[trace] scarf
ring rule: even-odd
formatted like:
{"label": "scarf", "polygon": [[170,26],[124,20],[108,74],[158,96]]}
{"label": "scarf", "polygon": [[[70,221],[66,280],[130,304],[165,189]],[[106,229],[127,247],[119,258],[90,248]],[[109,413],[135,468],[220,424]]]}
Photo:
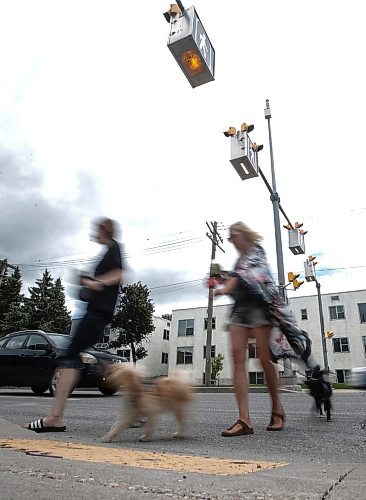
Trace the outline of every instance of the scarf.
{"label": "scarf", "polygon": [[310,362],[311,346],[311,341],[308,334],[298,326],[290,307],[288,306],[275,285],[266,257],[264,249],[258,245],[254,245],[247,254],[239,258],[236,263],[234,271],[228,274],[239,279],[239,287],[243,287],[244,291],[264,305],[272,323],[277,327],[272,330],[270,345],[271,352],[274,360],[286,357],[293,357],[302,359],[309,368],[314,364]]}

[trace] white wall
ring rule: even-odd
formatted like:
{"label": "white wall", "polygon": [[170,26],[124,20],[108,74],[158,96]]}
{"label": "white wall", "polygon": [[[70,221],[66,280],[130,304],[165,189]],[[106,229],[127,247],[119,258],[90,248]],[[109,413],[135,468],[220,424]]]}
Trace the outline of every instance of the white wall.
{"label": "white wall", "polygon": [[[162,363],[162,353],[169,353],[169,341],[163,339],[164,330],[170,331],[171,330],[170,326],[171,322],[156,316],[153,316],[154,330],[151,334],[148,339],[143,342],[142,346],[146,348],[149,354],[142,360],[137,361],[137,365],[142,371],[145,376],[149,378],[167,375],[168,373],[168,363]],[[117,349],[108,349],[109,351],[114,352],[123,349],[130,350],[130,346],[123,346]],[[114,335],[112,330],[110,340],[113,340]],[[132,362],[132,355],[129,360]]]}
{"label": "white wall", "polygon": [[[203,357],[204,347],[206,340],[207,332],[204,328],[204,321],[207,316],[207,307],[183,309],[173,311],[170,338],[169,369],[170,373],[177,369],[184,369],[192,371],[193,384],[198,385],[203,385],[203,375],[206,361]],[[219,376],[220,378],[220,385],[232,384],[232,369],[228,341],[228,333],[226,329],[227,319],[231,306],[229,305],[220,305],[214,307],[215,328],[212,333],[212,346],[216,346],[216,355],[220,353],[224,355],[223,369]],[[193,347],[193,364],[177,364],[177,347]],[[194,319],[194,334],[191,336],[178,336],[178,328],[179,320]],[[255,372],[262,371],[258,359],[248,359],[248,371]]]}
{"label": "white wall", "polygon": [[[361,323],[357,303],[366,303],[366,290],[360,290],[322,295],[322,300],[325,331],[330,330],[334,331],[334,338],[326,341],[330,371],[346,370],[366,364],[365,354],[362,341],[362,336],[366,336],[366,323]],[[169,373],[178,368],[192,370],[194,384],[202,385],[205,362],[203,358],[203,347],[206,343],[206,330],[204,330],[204,320],[207,316],[207,307],[180,309],[173,311],[170,336],[169,367]],[[323,358],[321,340],[318,301],[317,295],[312,296],[294,297],[289,300],[291,307],[300,327],[308,332],[313,343],[312,350],[315,358],[319,364],[323,366]],[[220,375],[220,385],[232,383],[230,352],[226,324],[231,305],[215,305],[213,315],[216,319],[216,326],[212,336],[212,345],[216,345],[216,354],[220,353],[225,356],[223,370]],[[177,364],[177,347],[193,347],[193,361],[192,365]],[[178,328],[179,320],[194,319],[194,336],[178,337]],[[350,353],[335,353],[333,347],[333,339],[341,337],[348,338]],[[329,306],[344,305],[345,319],[335,320],[330,320]],[[247,367],[249,372],[262,372],[259,361],[255,359],[248,359]],[[304,365],[293,361],[293,369],[298,370],[300,374],[304,374]],[[308,320],[301,320],[301,309],[307,309]],[[280,361],[276,367],[280,371],[284,370]],[[339,296],[339,300],[334,300],[335,296]]]}

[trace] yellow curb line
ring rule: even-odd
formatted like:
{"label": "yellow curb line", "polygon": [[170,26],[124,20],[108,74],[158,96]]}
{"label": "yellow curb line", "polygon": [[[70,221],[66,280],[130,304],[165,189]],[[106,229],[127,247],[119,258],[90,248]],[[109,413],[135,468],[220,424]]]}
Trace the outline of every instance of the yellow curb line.
{"label": "yellow curb line", "polygon": [[30,454],[99,463],[104,463],[148,469],[156,469],[185,472],[221,475],[236,475],[254,472],[262,470],[286,466],[288,463],[256,461],[250,461],[239,459],[233,459],[211,458],[183,455],[116,448],[98,446],[48,440],[0,439],[0,448],[4,448],[21,451]]}

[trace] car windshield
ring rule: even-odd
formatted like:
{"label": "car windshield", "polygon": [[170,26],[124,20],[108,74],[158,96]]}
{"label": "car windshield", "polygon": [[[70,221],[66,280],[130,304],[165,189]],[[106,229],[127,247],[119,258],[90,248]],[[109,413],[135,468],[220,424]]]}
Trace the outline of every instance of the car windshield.
{"label": "car windshield", "polygon": [[[49,337],[51,341],[53,341],[57,348],[65,349],[70,345],[72,336],[68,335],[58,334],[48,334],[47,336]],[[92,347],[88,347],[88,350],[93,350],[95,351],[96,349]]]}
{"label": "car windshield", "polygon": [[51,341],[53,341],[57,348],[66,348],[70,345],[71,341],[71,336],[67,335],[55,334],[48,334],[48,338],[49,337]]}

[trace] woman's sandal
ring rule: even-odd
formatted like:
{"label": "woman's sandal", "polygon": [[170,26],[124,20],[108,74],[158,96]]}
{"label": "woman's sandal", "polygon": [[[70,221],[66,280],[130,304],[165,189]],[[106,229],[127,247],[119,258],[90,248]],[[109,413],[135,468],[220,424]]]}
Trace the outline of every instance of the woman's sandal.
{"label": "woman's sandal", "polygon": [[[254,433],[253,428],[249,427],[246,423],[239,419],[232,425],[232,426],[227,429],[223,431],[221,435],[225,437],[232,437],[242,435],[252,434]],[[228,432],[233,429],[238,423],[241,427],[242,428],[234,432]]]}
{"label": "woman's sandal", "polygon": [[[285,418],[286,420],[285,414],[280,414],[272,411],[271,418],[269,425],[267,427],[267,431],[279,431],[283,430],[284,426]],[[280,418],[281,422],[281,426],[279,427],[274,425],[274,417],[276,417]]]}

